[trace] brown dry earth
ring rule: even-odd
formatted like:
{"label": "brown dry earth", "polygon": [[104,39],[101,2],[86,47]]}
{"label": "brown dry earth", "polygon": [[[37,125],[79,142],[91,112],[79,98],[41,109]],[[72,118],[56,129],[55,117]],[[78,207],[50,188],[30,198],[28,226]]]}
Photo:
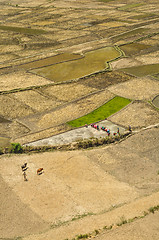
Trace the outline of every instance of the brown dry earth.
{"label": "brown dry earth", "polygon": [[[2,238],[13,238],[19,236],[23,236],[26,240],[37,239],[63,239],[75,237],[76,235],[88,233],[92,232],[96,229],[101,229],[106,225],[117,224],[123,218],[129,219],[141,215],[151,207],[158,205],[159,193],[159,180],[157,172],[159,168],[158,156],[159,154],[158,128],[151,129],[142,131],[117,144],[115,144],[105,147],[96,148],[91,150],[75,151],[69,151],[23,155],[18,156],[14,155],[6,155],[0,157],[1,175],[1,200],[2,198],[1,211],[0,234]],[[27,183],[23,179],[21,166],[24,162],[28,162],[27,179]],[[40,167],[44,167],[44,173],[38,176],[35,171]],[[152,236],[153,232],[148,234]]]}

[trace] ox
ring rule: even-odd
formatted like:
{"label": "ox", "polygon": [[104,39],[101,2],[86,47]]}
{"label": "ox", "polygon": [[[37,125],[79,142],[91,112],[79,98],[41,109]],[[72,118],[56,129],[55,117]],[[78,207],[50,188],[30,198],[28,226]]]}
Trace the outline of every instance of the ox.
{"label": "ox", "polygon": [[42,173],[43,169],[44,168],[40,168],[38,169],[37,170],[37,175],[40,175]]}
{"label": "ox", "polygon": [[24,163],[21,167],[22,171],[25,171],[27,167],[27,163]]}

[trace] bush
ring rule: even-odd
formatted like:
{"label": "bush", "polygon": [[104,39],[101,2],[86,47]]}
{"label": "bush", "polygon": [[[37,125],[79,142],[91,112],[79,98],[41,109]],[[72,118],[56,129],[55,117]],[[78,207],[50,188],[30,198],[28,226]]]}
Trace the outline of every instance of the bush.
{"label": "bush", "polygon": [[81,239],[84,238],[84,239],[89,237],[89,235],[87,234],[81,234],[77,236],[77,239]]}
{"label": "bush", "polygon": [[1,147],[0,149],[0,155],[4,154],[3,153],[3,151]]}
{"label": "bush", "polygon": [[23,151],[23,149],[21,145],[19,144],[21,143],[11,143],[11,146],[9,150],[10,153],[22,153]]}

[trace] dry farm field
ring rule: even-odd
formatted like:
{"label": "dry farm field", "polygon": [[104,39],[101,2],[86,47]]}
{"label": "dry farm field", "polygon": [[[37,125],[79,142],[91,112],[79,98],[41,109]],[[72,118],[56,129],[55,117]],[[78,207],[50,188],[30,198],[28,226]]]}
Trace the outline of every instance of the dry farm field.
{"label": "dry farm field", "polygon": [[[5,154],[0,157],[0,240],[14,240],[18,239],[27,240],[58,240],[88,238],[95,238],[99,240],[112,239],[159,240],[158,211],[153,212],[147,209],[159,205],[159,74],[159,4],[158,0],[139,1],[135,0],[37,0],[0,0],[0,147],[8,147],[11,142],[17,142],[23,145],[36,144],[36,142],[68,132],[73,135],[72,127],[66,123],[92,112],[117,96],[128,99],[132,102],[106,119],[113,126],[117,126],[125,131],[131,125],[133,133],[130,137],[118,143],[87,150],[62,151],[17,155]],[[21,167],[24,162],[28,163],[27,177],[28,181],[24,182]],[[44,172],[38,176],[35,170],[40,167],[44,167]]]}

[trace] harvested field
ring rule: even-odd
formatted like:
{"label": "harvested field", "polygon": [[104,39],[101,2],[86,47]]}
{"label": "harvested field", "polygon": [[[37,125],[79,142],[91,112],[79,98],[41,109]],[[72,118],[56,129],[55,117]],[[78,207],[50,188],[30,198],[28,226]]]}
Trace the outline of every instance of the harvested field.
{"label": "harvested field", "polygon": [[157,49],[157,51],[147,54],[139,56],[136,57],[136,60],[141,62],[143,64],[147,64],[147,63],[151,64],[155,64],[159,63],[158,56],[159,56],[159,52]]}
{"label": "harvested field", "polygon": [[4,137],[0,137],[0,145],[3,149],[3,147],[7,147],[9,144],[10,143],[9,138]]}
{"label": "harvested field", "polygon": [[98,89],[94,87],[91,87],[80,84],[82,83],[80,82],[76,83],[73,83],[57,85],[45,87],[40,89],[40,91],[46,95],[47,95],[58,100],[59,101],[69,102],[80,98],[85,96],[91,93],[98,91]]}
{"label": "harvested field", "polygon": [[112,86],[108,87],[108,90],[114,94],[117,94],[123,97],[135,100],[151,100],[159,91],[159,82],[151,79],[147,77],[143,78],[135,78],[131,80],[127,81],[123,83],[120,83],[117,85]]}
{"label": "harvested field", "polygon": [[127,107],[119,112],[108,118],[108,120],[113,121],[111,122],[117,123],[125,127],[132,126],[133,129],[146,127],[150,125],[157,124],[159,121],[159,112],[156,110],[149,104],[148,103],[135,101]]}
{"label": "harvested field", "polygon": [[110,72],[104,72],[91,76],[81,79],[80,78],[80,83],[87,86],[99,89],[99,90],[104,89],[111,85],[115,85],[121,82],[124,82],[130,80],[132,77],[129,75],[119,71],[114,71]]}
{"label": "harvested field", "polygon": [[17,72],[13,72],[6,74],[0,76],[0,84],[1,86],[0,91],[8,91],[14,89],[18,89],[25,88],[33,86],[36,86],[48,84],[50,83],[50,81],[43,78],[35,75],[33,76],[32,74],[21,71]]}
{"label": "harvested field", "polygon": [[25,134],[26,134],[30,132],[30,129],[24,125],[20,123],[15,120],[12,122],[7,124],[5,123],[0,123],[0,128],[1,136],[3,136],[7,137],[11,139],[16,138]]}
{"label": "harvested field", "polygon": [[[51,127],[52,126],[56,127],[57,126],[61,124],[65,123],[69,121],[80,117],[88,113],[102,105],[114,96],[113,94],[106,90],[107,91],[102,91],[98,93],[92,94],[86,97],[71,103],[65,106],[65,105],[52,111],[42,115],[37,118],[36,116],[32,116],[26,120],[32,125],[32,123],[37,125],[38,129],[42,129]],[[24,122],[25,124],[25,120],[24,118]]]}
{"label": "harvested field", "polygon": [[[11,97],[7,95],[0,95],[0,103],[1,101],[0,113],[1,115],[7,118],[12,119],[20,117],[29,115],[34,113],[34,111],[26,105],[18,101]],[[7,105],[7,109],[6,107]]]}
{"label": "harvested field", "polygon": [[19,92],[11,94],[12,97],[15,98],[18,102],[22,102],[22,103],[27,105],[35,111],[40,112],[46,111],[56,107],[61,104],[61,101],[55,98],[53,99],[48,98],[48,96],[47,95],[43,95],[39,92],[32,90],[29,91]]}
{"label": "harvested field", "polygon": [[0,234],[2,239],[10,238],[14,238],[16,236],[29,234],[33,234],[38,233],[40,229],[44,231],[48,228],[48,224],[46,222],[39,218],[38,214],[31,210],[29,206],[25,206],[27,205],[21,201],[21,200],[14,191],[4,180],[0,174],[0,189],[1,195],[0,193],[1,203],[0,207],[1,217],[0,221],[1,229]]}

